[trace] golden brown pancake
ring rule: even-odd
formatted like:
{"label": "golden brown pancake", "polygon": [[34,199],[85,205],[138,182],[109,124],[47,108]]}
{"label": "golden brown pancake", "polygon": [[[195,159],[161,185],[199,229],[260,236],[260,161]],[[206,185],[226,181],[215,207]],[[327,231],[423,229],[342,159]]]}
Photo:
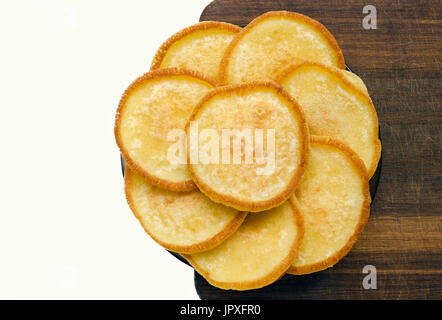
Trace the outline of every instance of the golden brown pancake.
{"label": "golden brown pancake", "polygon": [[295,195],[305,224],[305,234],[297,256],[294,260],[288,272],[294,274],[305,274],[323,270],[335,264],[348,253],[362,232],[368,219],[370,200],[368,178],[362,161],[350,148],[334,139],[325,137],[316,137],[312,136],[310,161],[300,184],[296,190]]}
{"label": "golden brown pancake", "polygon": [[241,290],[255,289],[268,285],[281,277],[290,265],[296,255],[303,236],[303,225],[301,216],[295,204],[288,201],[278,207],[262,213],[250,213],[236,232],[220,245],[211,250],[200,253],[185,256],[195,269],[210,283],[219,288]]}
{"label": "golden brown pancake", "polygon": [[368,90],[365,84],[361,78],[355,74],[346,70],[338,69],[339,68],[335,68],[333,69],[339,72],[351,83],[357,88],[361,91],[369,95]]}
{"label": "golden brown pancake", "polygon": [[169,250],[181,253],[193,253],[208,250],[218,245],[235,232],[245,218],[246,213],[237,211],[231,208],[215,203],[198,191],[182,192],[176,192],[158,188],[152,185],[145,179],[127,167],[125,178],[125,189],[127,200],[131,209],[147,233],[158,243]]}
{"label": "golden brown pancake", "polygon": [[188,191],[196,188],[188,173],[185,158],[185,147],[184,150],[184,162],[171,162],[168,156],[168,152],[176,139],[169,134],[175,130],[183,129],[198,101],[213,88],[214,83],[195,72],[182,69],[162,69],[147,73],[133,82],[125,92],[122,97],[117,111],[115,129],[116,140],[121,152],[129,167],[147,179],[151,184],[174,191]]}
{"label": "golden brown pancake", "polygon": [[320,23],[308,17],[297,13],[284,11],[273,11],[264,14],[256,18],[235,36],[226,51],[220,66],[220,83],[227,84],[234,84],[262,80],[272,80],[282,69],[296,61],[305,60],[318,62],[344,69],[345,65],[342,53],[333,35]]}
{"label": "golden brown pancake", "polygon": [[218,82],[219,65],[226,49],[234,37],[242,28],[228,23],[211,21],[207,21],[193,25],[182,30],[171,37],[164,43],[157,52],[152,63],[151,70],[175,67],[183,68],[197,71]]}
{"label": "golden brown pancake", "polygon": [[378,135],[378,118],[372,102],[359,78],[344,74],[340,71],[318,63],[304,62],[290,67],[280,74],[278,81],[301,106],[306,116],[308,126],[312,135],[333,137],[343,142],[356,152],[363,161],[367,169],[370,178],[375,171],[381,154],[381,145]]}
{"label": "golden brown pancake", "polygon": [[[201,191],[213,200],[243,211],[257,212],[276,207],[287,199],[294,190],[303,173],[308,157],[308,148],[309,144],[308,131],[303,114],[295,101],[276,83],[267,82],[222,87],[218,87],[205,96],[195,109],[186,128],[188,140],[188,166],[190,175]],[[212,162],[194,161],[191,156],[192,135],[191,131],[192,124],[197,124],[200,136],[207,130],[211,130],[219,135],[215,140],[219,147],[215,146],[212,155],[219,149],[219,159]],[[199,139],[198,149],[200,154],[210,146],[214,146],[213,141],[209,140]],[[226,133],[227,129],[238,134],[230,138]],[[224,135],[230,145],[223,145]],[[251,143],[245,143],[247,136],[251,138]],[[251,157],[246,158],[246,149]],[[235,140],[240,143],[235,148]]]}

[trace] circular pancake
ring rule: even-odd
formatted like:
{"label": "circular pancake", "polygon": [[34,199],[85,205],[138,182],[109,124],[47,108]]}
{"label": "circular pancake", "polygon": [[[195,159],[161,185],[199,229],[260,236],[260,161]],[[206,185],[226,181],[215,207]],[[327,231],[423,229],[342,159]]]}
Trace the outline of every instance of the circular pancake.
{"label": "circular pancake", "polygon": [[197,190],[183,193],[170,191],[153,186],[145,179],[132,170],[128,169],[125,175],[125,190],[128,204],[135,215],[147,233],[158,243],[169,250],[181,253],[193,253],[208,250],[218,245],[235,232],[244,220],[246,213],[237,211],[231,208],[213,202]]}
{"label": "circular pancake", "polygon": [[305,229],[304,239],[300,247],[299,252],[288,272],[294,274],[307,274],[322,270],[334,265],[349,252],[363,230],[369,217],[369,210],[370,200],[368,178],[362,161],[350,148],[334,139],[327,137],[311,137],[311,151],[310,160],[303,178],[292,198],[296,197],[302,215],[304,219]]}
{"label": "circular pancake", "polygon": [[[214,87],[214,83],[193,71],[172,68],[153,71],[145,74],[134,81],[123,94],[116,114],[115,131],[116,140],[122,154],[130,168],[136,171],[154,185],[174,191],[186,191],[196,189],[195,185],[190,178],[185,161],[174,163],[168,160],[168,150],[175,143],[169,135],[175,129],[183,130],[197,102]],[[183,153],[185,158],[185,147]]]}
{"label": "circular pancake", "polygon": [[365,164],[369,177],[375,172],[381,153],[381,145],[378,135],[378,120],[376,111],[370,98],[362,86],[358,78],[352,77],[337,70],[321,64],[310,62],[303,62],[289,67],[281,73],[277,80],[301,106],[306,116],[308,126],[312,135],[333,137],[345,143],[358,154]]}
{"label": "circular pancake", "polygon": [[218,82],[219,65],[226,49],[234,37],[242,28],[228,23],[220,22],[210,21],[199,23],[186,28],[177,33],[164,42],[157,52],[152,63],[151,70],[175,67],[183,68],[197,71]]}
{"label": "circular pancake", "polygon": [[344,69],[345,64],[343,55],[333,35],[320,23],[306,16],[297,13],[284,11],[273,11],[264,14],[256,18],[248,25],[238,33],[228,47],[226,51],[220,66],[220,83],[227,84],[234,84],[262,80],[272,80],[285,67],[298,60],[307,60],[320,62],[329,65]]}
{"label": "circular pancake", "polygon": [[227,289],[244,290],[260,288],[274,282],[284,274],[296,255],[303,236],[304,228],[301,216],[295,204],[288,200],[283,204],[264,213],[249,213],[244,222],[234,234],[219,246],[205,252],[184,256],[199,273],[210,283],[218,288]]}
{"label": "circular pancake", "polygon": [[[190,175],[201,191],[213,200],[243,211],[257,212],[276,207],[287,199],[294,190],[302,175],[308,158],[309,143],[308,130],[303,114],[296,102],[276,83],[268,82],[253,83],[216,88],[203,98],[195,109],[186,128],[188,143],[188,166]],[[191,151],[192,142],[191,123],[197,124],[200,136],[206,129],[217,132],[215,151],[219,146],[219,159],[210,163],[192,160]],[[199,139],[198,147],[199,155],[213,145],[203,139]],[[226,130],[238,133],[230,139]],[[247,129],[251,140],[246,144]],[[231,145],[223,145],[224,137]],[[240,143],[239,148],[235,146],[235,140]],[[245,149],[250,156],[247,161]],[[262,138],[261,145],[257,136]]]}

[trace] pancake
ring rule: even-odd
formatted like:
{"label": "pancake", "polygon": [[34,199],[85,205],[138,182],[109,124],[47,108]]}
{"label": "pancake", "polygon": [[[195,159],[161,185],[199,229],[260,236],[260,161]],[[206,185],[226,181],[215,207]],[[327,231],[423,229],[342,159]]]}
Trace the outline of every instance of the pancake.
{"label": "pancake", "polygon": [[334,265],[348,253],[362,232],[368,219],[370,200],[368,178],[362,161],[350,148],[334,139],[326,137],[316,137],[312,136],[310,160],[303,178],[293,197],[296,197],[305,225],[304,239],[300,247],[298,255],[294,260],[288,272],[294,274],[307,274],[326,269]]}
{"label": "pancake", "polygon": [[235,84],[253,81],[268,80],[273,80],[280,70],[298,60],[307,60],[322,63],[343,69],[345,68],[344,57],[333,35],[320,23],[308,17],[297,13],[284,11],[273,11],[264,14],[256,18],[237,34],[227,49],[220,66],[220,82],[224,84]]}
{"label": "pancake", "polygon": [[197,190],[184,193],[175,192],[155,187],[133,170],[127,169],[125,176],[125,190],[128,204],[135,215],[147,233],[157,242],[168,250],[181,253],[193,253],[208,250],[218,245],[235,232],[244,220],[246,213],[237,211],[231,208],[213,202]]}
{"label": "pancake", "polygon": [[368,90],[365,84],[361,78],[355,74],[346,70],[338,69],[336,68],[334,69],[341,73],[344,77],[358,89],[368,95]]}
{"label": "pancake", "polygon": [[[188,143],[188,166],[190,175],[200,190],[213,200],[243,211],[257,212],[276,207],[287,199],[294,190],[302,175],[307,161],[309,144],[308,131],[303,114],[296,102],[276,83],[268,82],[256,82],[248,84],[218,87],[203,98],[195,109],[186,128]],[[207,140],[201,138],[198,144],[194,142],[196,136],[192,134],[191,124],[196,127],[201,137],[206,131],[214,131],[217,136]],[[218,150],[218,157],[213,161],[201,161],[201,153],[214,155]],[[200,159],[192,159],[192,143],[198,146]],[[229,135],[227,130],[231,130],[232,136]],[[251,138],[247,144],[247,137]]]}
{"label": "pancake", "polygon": [[216,81],[218,80],[219,65],[226,49],[234,37],[242,28],[228,23],[221,22],[209,21],[199,23],[186,28],[177,33],[168,39],[160,48],[157,52],[152,63],[151,70],[175,67],[183,68],[197,71]]}
{"label": "pancake", "polygon": [[381,145],[378,135],[378,120],[376,111],[370,98],[363,88],[359,78],[352,77],[348,80],[350,76],[330,67],[316,63],[304,62],[290,67],[281,73],[277,80],[301,106],[306,116],[308,126],[312,135],[333,137],[345,143],[358,154],[365,164],[369,177],[373,175],[377,167],[381,151]]}
{"label": "pancake", "polygon": [[[184,160],[172,162],[168,160],[168,152],[174,143],[169,135],[174,129],[183,130],[197,102],[214,87],[214,83],[195,72],[182,69],[163,69],[147,73],[133,82],[125,92],[122,97],[117,111],[115,127],[115,135],[117,143],[123,156],[130,168],[147,179],[153,185],[175,191],[187,191],[197,188],[188,175],[185,157],[185,147],[183,152]],[[183,131],[183,142],[185,140]],[[175,139],[179,141],[179,136]]]}
{"label": "pancake", "polygon": [[290,200],[278,207],[262,213],[250,213],[236,232],[219,246],[205,252],[184,256],[199,273],[210,283],[218,288],[227,289],[244,290],[260,288],[274,282],[282,276],[290,265],[296,255],[302,239],[304,226],[297,207]]}

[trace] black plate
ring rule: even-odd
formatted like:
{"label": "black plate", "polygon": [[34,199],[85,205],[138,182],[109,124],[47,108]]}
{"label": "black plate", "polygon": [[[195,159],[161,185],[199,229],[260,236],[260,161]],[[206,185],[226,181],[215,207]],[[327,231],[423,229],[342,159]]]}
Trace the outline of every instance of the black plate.
{"label": "black plate", "polygon": [[[372,204],[376,194],[379,182],[381,172],[382,162],[382,153],[376,170],[372,177],[369,181],[370,190],[370,194],[372,199]],[[167,251],[173,255],[178,259],[183,262],[189,265],[189,264],[186,259],[185,259],[179,254],[178,253],[167,250]],[[126,163],[121,155],[120,154],[121,165],[123,176],[124,176],[126,165]],[[346,64],[346,69],[351,72],[353,73],[353,72]],[[381,141],[381,134],[379,129],[379,138]]]}

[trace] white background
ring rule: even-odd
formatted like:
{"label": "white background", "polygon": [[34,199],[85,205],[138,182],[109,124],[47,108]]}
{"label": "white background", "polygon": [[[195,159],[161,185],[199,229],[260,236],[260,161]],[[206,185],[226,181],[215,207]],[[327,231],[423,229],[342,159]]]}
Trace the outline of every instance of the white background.
{"label": "white background", "polygon": [[0,299],[43,299],[92,298],[153,299],[198,299],[193,283],[193,270],[176,259],[148,237],[130,211],[125,200],[118,151],[113,135],[114,115],[122,92],[138,76],[146,72],[156,50],[167,37],[187,26],[197,22],[202,11],[211,0],[70,1],[66,0],[0,1],[0,137],[1,141],[0,212]]}

